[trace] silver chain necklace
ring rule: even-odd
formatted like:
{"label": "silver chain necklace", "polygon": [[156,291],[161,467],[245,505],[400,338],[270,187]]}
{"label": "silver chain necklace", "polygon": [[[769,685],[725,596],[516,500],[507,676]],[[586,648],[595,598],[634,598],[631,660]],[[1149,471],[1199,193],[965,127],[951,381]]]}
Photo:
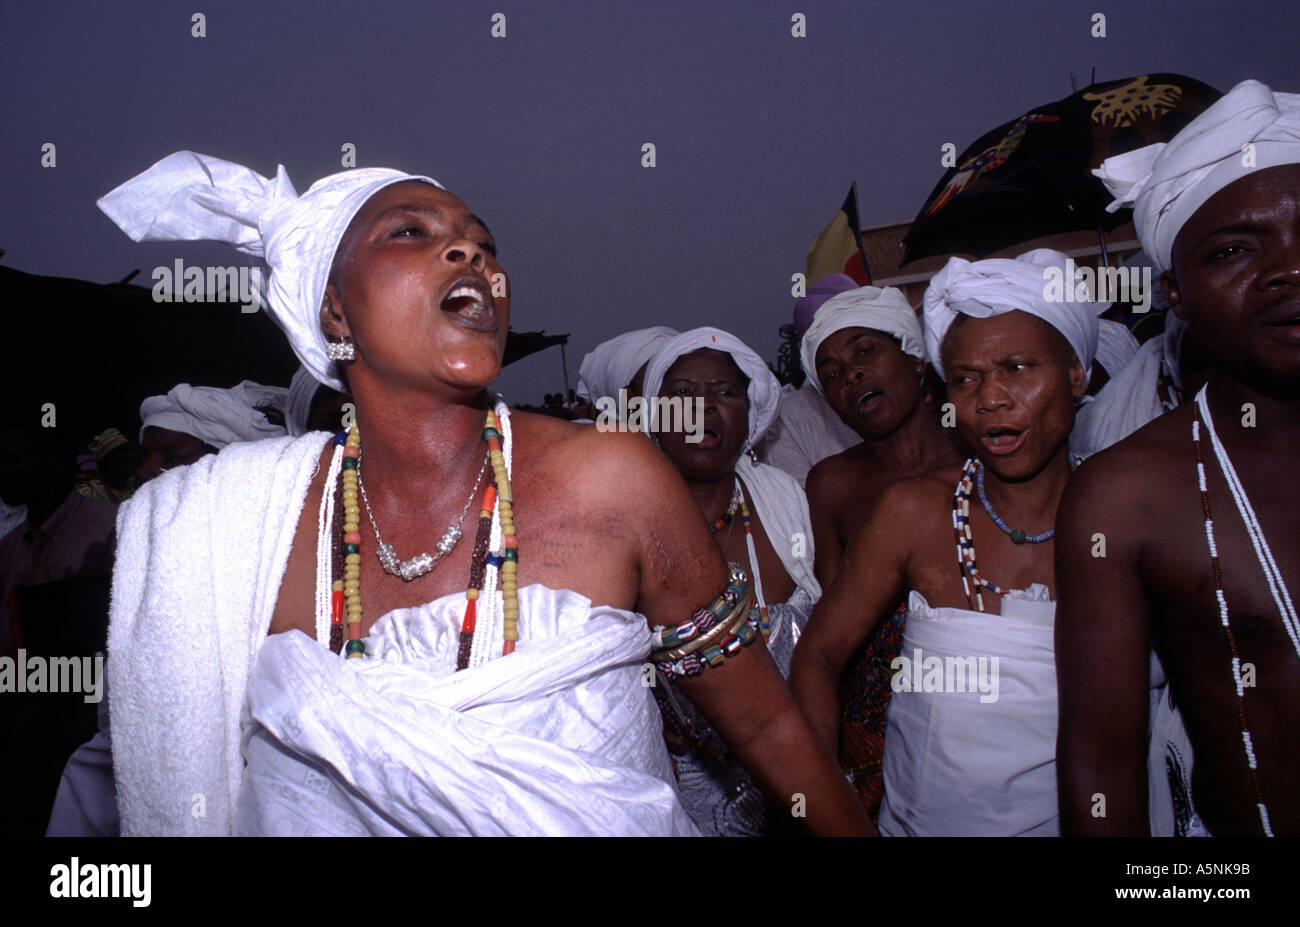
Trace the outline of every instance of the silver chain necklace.
{"label": "silver chain necklace", "polygon": [[358,483],[363,501],[375,534],[377,544],[376,555],[386,573],[399,576],[405,581],[409,582],[430,572],[436,563],[455,548],[462,536],[462,525],[470,506],[477,494],[491,458],[485,455],[484,463],[481,467],[476,481],[457,521],[446,528],[436,546],[437,554],[422,552],[405,561],[401,561],[392,545],[383,542],[361,478],[360,461],[357,468]]}

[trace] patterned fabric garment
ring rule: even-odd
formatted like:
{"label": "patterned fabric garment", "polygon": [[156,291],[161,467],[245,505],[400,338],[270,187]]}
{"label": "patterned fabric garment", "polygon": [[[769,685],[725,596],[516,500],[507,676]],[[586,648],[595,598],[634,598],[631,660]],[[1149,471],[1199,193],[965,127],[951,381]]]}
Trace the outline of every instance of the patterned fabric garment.
{"label": "patterned fabric garment", "polygon": [[890,616],[880,623],[849,661],[840,681],[840,702],[841,706],[839,760],[843,770],[849,775],[860,800],[874,824],[877,820],[883,793],[882,765],[886,728],[886,716],[891,694],[891,663],[901,650],[908,607],[904,600]]}
{"label": "patterned fabric garment", "polygon": [[[704,836],[763,836],[772,834],[775,822],[769,819],[767,802],[762,792],[696,707],[669,683],[660,683],[654,691],[664,717],[665,734],[676,773],[680,798],[689,815]],[[783,678],[788,678],[794,647],[811,611],[812,602],[804,591],[797,590],[786,603],[769,604],[768,611],[773,626],[768,648]]]}

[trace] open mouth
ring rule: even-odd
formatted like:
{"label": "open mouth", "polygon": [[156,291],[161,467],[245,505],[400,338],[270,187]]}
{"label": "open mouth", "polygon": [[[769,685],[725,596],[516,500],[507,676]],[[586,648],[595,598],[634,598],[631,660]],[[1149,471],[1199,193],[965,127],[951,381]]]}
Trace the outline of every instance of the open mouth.
{"label": "open mouth", "polygon": [[860,411],[864,410],[868,405],[876,399],[884,395],[883,390],[873,389],[869,389],[860,396],[854,406]]}
{"label": "open mouth", "polygon": [[494,306],[488,291],[482,281],[472,277],[466,277],[456,281],[441,302],[439,308],[462,326],[474,331],[485,332],[495,332],[497,328]]}
{"label": "open mouth", "polygon": [[981,442],[988,452],[996,456],[1002,456],[1014,453],[1020,449],[1024,444],[1027,431],[1009,426],[997,425],[985,429],[981,437]]}
{"label": "open mouth", "polygon": [[710,449],[718,446],[723,442],[723,437],[720,431],[713,427],[705,427],[701,433],[701,439],[696,445],[697,448],[701,448]]}

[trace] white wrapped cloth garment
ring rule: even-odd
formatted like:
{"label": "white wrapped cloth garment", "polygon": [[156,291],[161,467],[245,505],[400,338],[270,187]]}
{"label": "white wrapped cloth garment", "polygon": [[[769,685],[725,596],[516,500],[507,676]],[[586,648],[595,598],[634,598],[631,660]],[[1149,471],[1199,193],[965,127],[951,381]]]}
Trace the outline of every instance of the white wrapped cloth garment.
{"label": "white wrapped cloth garment", "polygon": [[394,611],[377,620],[367,641],[368,660],[343,660],[298,631],[274,636],[261,647],[249,685],[242,744],[248,764],[236,805],[237,835],[690,835],[696,833],[676,795],[655,702],[642,677],[651,634],[643,616],[610,608],[595,608],[580,594],[533,585],[520,589],[521,639],[515,654],[457,673],[455,667],[464,594],[447,595],[421,607]]}
{"label": "white wrapped cloth garment", "polygon": [[[348,796],[329,817],[311,821],[312,832],[568,833],[589,832],[597,815],[605,818],[602,833],[690,833],[689,824],[673,793],[657,708],[640,683],[650,635],[644,619],[611,609],[594,609],[578,595],[531,586],[519,590],[523,638],[516,653],[446,678],[455,650],[442,634],[454,617],[454,596],[383,616],[375,624],[375,659],[347,663],[301,633],[267,635],[308,487],[321,451],[323,434],[238,444],[156,478],[120,508],[109,639],[113,763],[122,835],[227,835],[240,833],[299,833],[302,825],[275,813],[271,782],[298,789],[299,800],[321,785],[320,809],[335,806],[328,789]],[[440,810],[431,802],[440,790],[454,803]],[[450,773],[474,776],[473,788]],[[467,803],[477,787],[480,805]]]}
{"label": "white wrapped cloth garment", "polygon": [[946,689],[948,660],[985,659],[991,688],[966,684],[966,691],[900,691],[898,677],[889,706],[883,766],[885,792],[878,826],[884,836],[1058,836],[1059,826],[1055,758],[1057,727],[1057,696],[1053,638],[1055,606],[1045,585],[1034,583],[1026,590],[1010,590],[1001,599],[1001,616],[950,607],[933,608],[917,590],[910,593],[902,656],[913,662],[919,650],[923,666],[902,665],[910,680],[927,679],[925,662],[934,657],[943,662]]}

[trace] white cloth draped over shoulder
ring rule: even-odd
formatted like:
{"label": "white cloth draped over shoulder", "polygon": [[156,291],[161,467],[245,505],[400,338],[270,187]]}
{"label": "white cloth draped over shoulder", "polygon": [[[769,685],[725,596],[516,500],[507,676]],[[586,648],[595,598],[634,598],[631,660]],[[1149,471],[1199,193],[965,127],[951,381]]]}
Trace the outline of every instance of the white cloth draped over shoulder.
{"label": "white cloth draped over shoulder", "polygon": [[[307,491],[322,449],[320,433],[238,445],[161,475],[121,507],[108,648],[114,770],[123,835],[226,835],[236,832],[236,808],[246,832],[278,832],[283,821],[271,813],[258,786],[293,769],[299,788],[332,785],[349,795],[340,832],[430,832],[446,823],[452,832],[496,833],[517,817],[520,833],[552,826],[580,833],[585,812],[569,810],[589,801],[633,832],[680,833],[684,813],[670,801],[661,775],[668,768],[661,736],[645,741],[646,724],[657,733],[657,710],[642,686],[640,706],[627,693],[627,680],[649,652],[649,631],[626,613],[581,607],[581,597],[530,586],[520,590],[523,627],[546,628],[554,620],[554,639],[534,638],[512,655],[439,681],[424,662],[427,647],[442,646],[420,631],[422,610],[403,610],[376,621],[379,657],[357,669],[299,633],[266,637]],[[497,758],[517,781],[509,812],[423,808],[415,819],[405,801],[410,797],[490,791],[477,762],[492,760],[493,742],[466,746],[472,734],[490,731],[512,745]],[[430,761],[404,778],[390,766],[357,772],[354,735],[367,745],[382,731],[393,760]],[[276,691],[276,679],[297,686],[306,678],[332,709],[296,704],[303,692]],[[246,738],[258,777],[241,800]],[[629,811],[627,795],[611,777],[644,795],[647,808]],[[628,734],[608,738],[597,715],[604,712]],[[422,775],[458,775],[472,782],[418,782]],[[411,714],[415,704],[444,718],[445,724]],[[429,605],[443,619],[451,602],[446,597]],[[241,724],[247,706],[255,723],[244,739]],[[555,616],[528,614],[532,606],[554,606]],[[272,752],[285,762],[263,763]],[[445,740],[424,743],[425,733]],[[511,672],[510,661],[529,673]]]}
{"label": "white cloth draped over shoulder", "polygon": [[736,471],[753,500],[757,516],[775,552],[798,589],[803,590],[815,606],[823,591],[813,572],[814,548],[809,508],[803,486],[787,473],[773,466],[754,462],[743,454],[736,466]]}
{"label": "white cloth draped over shoulder", "polygon": [[883,768],[885,793],[878,824],[884,836],[1058,836],[1059,826],[1056,774],[1057,696],[1054,650],[1054,604],[1045,585],[1035,583],[1025,590],[1011,590],[1001,598],[1001,616],[950,607],[932,607],[918,591],[910,592],[902,655],[914,663],[918,650],[923,661],[935,656],[947,666],[948,660],[990,659],[985,665],[996,682],[996,701],[987,701],[987,694],[968,684],[965,691],[895,691],[889,702]]}

